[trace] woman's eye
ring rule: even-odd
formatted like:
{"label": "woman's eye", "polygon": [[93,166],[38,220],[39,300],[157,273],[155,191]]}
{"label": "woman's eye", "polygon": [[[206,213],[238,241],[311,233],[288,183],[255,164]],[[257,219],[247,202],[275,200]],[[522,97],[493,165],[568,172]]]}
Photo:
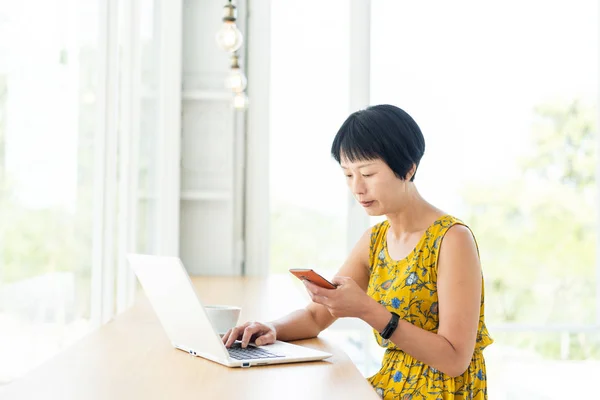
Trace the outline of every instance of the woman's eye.
{"label": "woman's eye", "polygon": [[351,175],[344,175],[348,178],[351,178],[353,176]]}
{"label": "woman's eye", "polygon": [[372,176],[372,174],[362,174],[362,176],[366,178]]}

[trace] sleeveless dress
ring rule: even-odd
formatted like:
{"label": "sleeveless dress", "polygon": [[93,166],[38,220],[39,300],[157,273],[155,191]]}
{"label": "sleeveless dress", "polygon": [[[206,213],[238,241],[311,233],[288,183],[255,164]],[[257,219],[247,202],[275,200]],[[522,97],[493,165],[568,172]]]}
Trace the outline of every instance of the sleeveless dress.
{"label": "sleeveless dress", "polygon": [[[464,225],[463,222],[449,215],[445,215],[434,222],[426,231],[416,246],[406,258],[398,261],[391,260],[387,247],[387,235],[389,224],[387,220],[374,226],[371,233],[370,254],[370,279],[367,293],[389,310],[399,314],[400,318],[428,331],[437,332],[439,323],[437,285],[437,267],[438,253],[442,239],[450,227],[457,224]],[[460,376],[453,378],[423,363],[396,347],[391,341],[382,339],[379,333],[374,330],[375,337],[379,345],[386,348],[381,369],[368,380],[383,399],[462,399],[487,399],[486,369],[482,351],[487,346],[493,342],[485,326],[484,318],[483,278],[480,312],[477,337],[473,357],[467,370]]]}

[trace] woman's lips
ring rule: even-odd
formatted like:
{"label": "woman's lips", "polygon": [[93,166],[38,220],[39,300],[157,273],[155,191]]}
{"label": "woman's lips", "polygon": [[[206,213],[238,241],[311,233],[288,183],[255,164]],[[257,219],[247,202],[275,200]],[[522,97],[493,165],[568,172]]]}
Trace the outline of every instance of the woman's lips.
{"label": "woman's lips", "polygon": [[364,207],[366,208],[371,206],[374,202],[375,201],[369,201],[365,202],[361,201],[360,204]]}

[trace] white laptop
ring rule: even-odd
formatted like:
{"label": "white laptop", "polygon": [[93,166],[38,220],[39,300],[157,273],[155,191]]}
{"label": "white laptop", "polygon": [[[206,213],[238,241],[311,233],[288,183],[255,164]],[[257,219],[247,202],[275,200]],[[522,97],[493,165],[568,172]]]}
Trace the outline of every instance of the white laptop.
{"label": "white laptop", "polygon": [[243,350],[238,342],[229,349],[225,347],[220,336],[213,327],[194,289],[188,274],[179,258],[154,256],[137,254],[129,254],[127,257],[130,265],[138,278],[146,294],[173,346],[194,356],[202,357],[229,367],[241,367],[320,360],[330,357],[332,354],[279,341],[265,346],[256,346],[251,344]]}

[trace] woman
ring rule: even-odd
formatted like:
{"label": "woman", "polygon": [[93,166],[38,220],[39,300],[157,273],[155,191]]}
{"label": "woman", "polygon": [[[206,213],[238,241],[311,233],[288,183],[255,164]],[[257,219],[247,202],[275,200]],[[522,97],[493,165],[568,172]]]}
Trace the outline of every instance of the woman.
{"label": "woman", "polygon": [[269,344],[277,339],[287,341],[315,337],[340,317],[358,317],[373,327],[377,342],[386,349],[381,369],[368,380],[383,399],[487,399],[486,370],[482,350],[492,342],[484,323],[484,304],[483,281],[476,241],[470,230],[464,223],[427,202],[419,193],[414,183],[415,175],[425,148],[424,138],[417,124],[406,112],[392,105],[378,105],[356,112],[349,116],[336,135],[332,147],[332,155],[340,164],[352,193],[370,216],[386,215],[387,220],[372,227],[364,233],[334,279],[337,288],[329,290],[304,282],[312,300],[308,306],[271,323],[248,322],[229,331],[223,339],[228,348],[236,340],[241,340],[243,348],[253,339],[257,345]]}

